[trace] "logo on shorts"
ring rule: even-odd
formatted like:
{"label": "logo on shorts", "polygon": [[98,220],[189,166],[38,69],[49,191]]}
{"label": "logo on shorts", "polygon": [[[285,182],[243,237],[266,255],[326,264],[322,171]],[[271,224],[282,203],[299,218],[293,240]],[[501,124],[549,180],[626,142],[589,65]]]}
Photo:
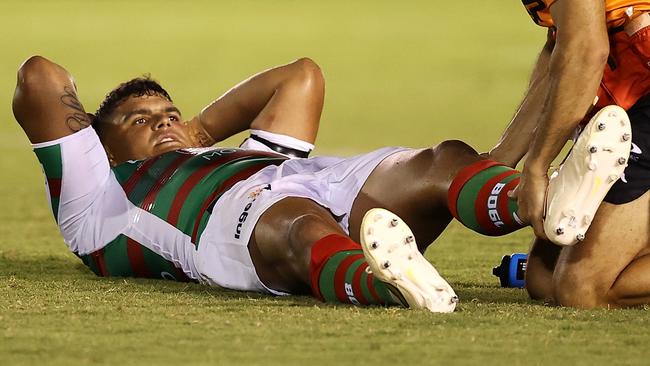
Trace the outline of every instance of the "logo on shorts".
{"label": "logo on shorts", "polygon": [[250,200],[254,200],[265,190],[271,190],[271,186],[272,185],[268,184],[255,190],[249,193],[248,197]]}
{"label": "logo on shorts", "polygon": [[239,217],[234,236],[236,239],[240,239],[242,227],[246,220],[249,214],[249,210],[250,210],[253,204],[261,193],[262,191],[267,190],[271,190],[271,186],[272,185],[268,184],[255,190],[249,193],[248,197],[250,201],[247,203]]}

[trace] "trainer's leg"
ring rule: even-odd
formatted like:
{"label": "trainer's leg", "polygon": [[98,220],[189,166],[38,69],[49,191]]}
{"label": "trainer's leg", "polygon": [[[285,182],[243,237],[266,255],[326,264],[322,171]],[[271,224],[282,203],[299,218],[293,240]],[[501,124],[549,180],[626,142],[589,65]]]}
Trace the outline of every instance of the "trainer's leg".
{"label": "trainer's leg", "polygon": [[446,141],[433,148],[407,151],[394,154],[381,162],[368,178],[353,205],[349,222],[351,234],[354,240],[365,211],[377,207],[388,209],[403,218],[413,231],[422,251],[440,234],[452,219],[452,215],[472,230],[491,235],[502,235],[523,227],[515,218],[516,202],[507,198],[507,191],[515,187],[518,181],[518,172],[493,161],[484,159],[468,145],[460,141]]}
{"label": "trainer's leg", "polygon": [[640,305],[650,303],[650,239],[650,191],[628,204],[616,205],[604,202],[600,207],[589,230],[585,241],[575,246],[563,248],[558,260],[553,279],[555,298],[560,305],[585,308],[598,307],[616,307]]}
{"label": "trainer's leg", "polygon": [[528,256],[525,277],[526,289],[531,299],[553,302],[554,296],[554,292],[552,283],[553,275],[556,266],[557,260],[562,248],[548,241],[536,238],[532,246]]}
{"label": "trainer's leg", "polygon": [[309,199],[299,198],[286,198],[271,206],[259,219],[249,243],[250,254],[257,273],[263,283],[270,288],[295,294],[312,294],[323,301],[359,304],[397,304],[384,283],[374,278],[373,274],[366,272],[367,264],[360,245],[348,237],[339,226],[329,211]]}

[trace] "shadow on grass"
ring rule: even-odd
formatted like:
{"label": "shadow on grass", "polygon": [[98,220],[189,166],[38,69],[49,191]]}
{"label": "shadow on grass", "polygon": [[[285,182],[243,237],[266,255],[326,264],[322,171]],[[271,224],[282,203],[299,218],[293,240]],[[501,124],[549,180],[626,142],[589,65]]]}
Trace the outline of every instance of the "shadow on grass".
{"label": "shadow on grass", "polygon": [[113,289],[117,286],[124,286],[136,291],[141,290],[150,293],[168,294],[187,293],[199,297],[208,297],[219,300],[271,300],[266,302],[264,306],[312,306],[322,303],[309,296],[271,296],[259,293],[238,291],[204,285],[192,282],[180,282],[161,279],[126,277],[99,277],[93,273],[74,256],[69,257],[65,255],[57,256],[40,256],[26,257],[10,252],[0,252],[0,279],[4,278],[10,281],[21,280],[28,283],[57,282],[63,285],[68,285],[72,284],[76,287],[85,286],[90,288]]}
{"label": "shadow on grass", "polygon": [[458,283],[452,285],[462,302],[466,302],[477,301],[483,303],[508,304],[536,304],[528,296],[527,292],[523,289],[509,288],[502,288],[498,286],[480,286],[476,284],[468,283]]}
{"label": "shadow on grass", "polygon": [[[324,304],[310,296],[273,296],[252,292],[243,292],[214,287],[210,287],[196,283],[188,283],[157,279],[116,277],[99,277],[95,275],[75,257],[66,255],[56,256],[41,256],[25,257],[9,252],[0,252],[0,277],[12,277],[29,282],[47,282],[67,284],[73,283],[77,286],[85,286],[93,288],[107,289],[119,286],[128,286],[131,290],[162,294],[181,293],[188,293],[198,297],[208,297],[220,300],[265,300],[265,306],[338,306],[334,304]],[[495,286],[486,286],[475,283],[464,282],[452,284],[463,303],[474,302],[504,304],[532,304],[524,289],[506,289]]]}

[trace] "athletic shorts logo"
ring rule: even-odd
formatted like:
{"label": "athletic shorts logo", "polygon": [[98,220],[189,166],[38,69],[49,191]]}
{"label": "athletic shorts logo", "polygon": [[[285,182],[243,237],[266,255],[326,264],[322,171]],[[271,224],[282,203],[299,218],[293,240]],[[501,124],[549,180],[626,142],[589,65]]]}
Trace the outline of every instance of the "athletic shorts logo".
{"label": "athletic shorts logo", "polygon": [[249,214],[249,211],[253,205],[253,204],[259,196],[263,190],[271,190],[271,186],[272,185],[268,184],[255,190],[250,193],[248,197],[250,201],[246,205],[241,213],[239,217],[234,236],[235,239],[240,239],[241,235],[241,231],[242,227],[246,220]]}

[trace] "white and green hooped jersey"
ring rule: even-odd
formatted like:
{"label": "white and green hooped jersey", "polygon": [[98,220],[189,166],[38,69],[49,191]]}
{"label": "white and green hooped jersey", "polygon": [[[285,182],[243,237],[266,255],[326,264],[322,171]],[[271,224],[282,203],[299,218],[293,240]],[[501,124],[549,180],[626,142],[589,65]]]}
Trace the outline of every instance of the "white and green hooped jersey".
{"label": "white and green hooped jersey", "polygon": [[281,164],[286,158],[276,154],[254,151],[220,148],[179,150],[141,161],[130,161],[111,169],[105,152],[94,130],[87,128],[77,133],[54,141],[34,144],[34,150],[43,168],[47,181],[47,190],[53,213],[68,246],[96,275],[162,278],[184,281],[202,279],[197,266],[195,252],[201,244],[201,236],[218,198],[236,183],[247,178],[267,166]]}

